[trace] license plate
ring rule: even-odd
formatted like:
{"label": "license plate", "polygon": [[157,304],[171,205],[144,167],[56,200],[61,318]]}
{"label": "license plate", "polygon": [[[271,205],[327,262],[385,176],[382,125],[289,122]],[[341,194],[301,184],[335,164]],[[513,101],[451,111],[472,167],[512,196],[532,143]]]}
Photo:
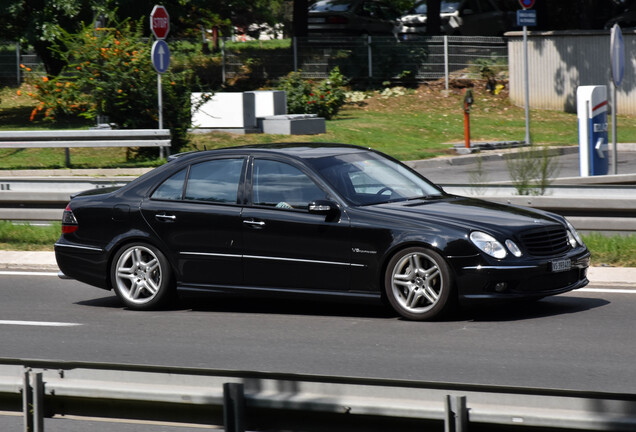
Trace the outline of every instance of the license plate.
{"label": "license plate", "polygon": [[551,263],[551,271],[554,272],[560,272],[567,271],[571,269],[571,260],[569,259],[565,259],[561,260],[553,261]]}

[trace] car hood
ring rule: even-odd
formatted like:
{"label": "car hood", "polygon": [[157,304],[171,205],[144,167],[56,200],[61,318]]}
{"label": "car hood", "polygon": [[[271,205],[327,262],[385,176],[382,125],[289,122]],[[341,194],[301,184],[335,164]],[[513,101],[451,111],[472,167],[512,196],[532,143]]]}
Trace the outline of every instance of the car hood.
{"label": "car hood", "polygon": [[500,204],[482,200],[456,196],[447,195],[440,198],[425,199],[390,203],[373,206],[374,211],[395,217],[400,217],[416,223],[420,221],[432,221],[469,230],[479,230],[506,235],[511,235],[521,230],[548,226],[563,225],[556,216],[549,213],[522,207]]}

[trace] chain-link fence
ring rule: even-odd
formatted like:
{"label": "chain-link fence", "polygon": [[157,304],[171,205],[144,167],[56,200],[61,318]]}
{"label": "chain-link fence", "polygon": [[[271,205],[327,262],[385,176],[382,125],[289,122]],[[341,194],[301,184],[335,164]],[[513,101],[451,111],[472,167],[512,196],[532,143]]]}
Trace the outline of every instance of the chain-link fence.
{"label": "chain-link fence", "polygon": [[[272,49],[238,43],[220,43],[220,51],[204,54],[214,61],[189,66],[201,79],[204,84],[214,89],[224,82],[235,86],[244,77],[248,85],[263,84],[287,75],[290,71],[300,71],[305,78],[324,79],[336,65],[344,75],[354,81],[408,81],[463,77],[474,78],[500,74],[508,69],[508,49],[506,39],[499,37],[471,37],[449,36],[426,37],[413,41],[397,41],[394,37],[363,36],[346,38],[295,38]],[[16,43],[0,43],[0,81],[4,86],[23,82],[26,69],[43,70],[36,56],[30,52],[21,52]],[[172,58],[189,57],[193,46],[200,46],[189,41],[173,39],[169,41]]]}
{"label": "chain-link fence", "polygon": [[[288,53],[276,54],[270,52],[264,53],[269,59],[254,57],[254,52],[249,60],[263,68],[262,73],[268,78],[277,78],[291,71],[300,71],[304,77],[317,79],[326,78],[330,70],[337,66],[344,75],[354,80],[366,79],[377,80],[424,80],[457,77],[477,78],[490,75],[496,75],[508,69],[508,51],[506,39],[499,37],[471,37],[449,36],[426,37],[416,41],[400,42],[392,37],[365,36],[346,38],[294,38]],[[229,49],[225,49],[224,63],[225,79],[239,75],[247,63]]]}

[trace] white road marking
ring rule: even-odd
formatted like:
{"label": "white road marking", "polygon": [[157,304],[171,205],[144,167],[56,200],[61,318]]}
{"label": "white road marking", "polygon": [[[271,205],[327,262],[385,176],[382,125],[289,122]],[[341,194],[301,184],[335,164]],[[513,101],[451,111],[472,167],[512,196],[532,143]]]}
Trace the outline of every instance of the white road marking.
{"label": "white road marking", "polygon": [[27,271],[0,271],[0,275],[19,276],[53,276],[57,277],[59,273],[53,272],[47,272]]}
{"label": "white road marking", "polygon": [[611,288],[584,288],[574,291],[577,292],[581,292],[604,293],[610,293],[631,294],[636,294],[636,289],[631,289]]}
{"label": "white road marking", "polygon": [[34,321],[7,320],[0,320],[0,325],[9,325],[28,326],[32,326],[55,327],[65,327],[80,326],[83,324],[77,323],[56,322]]}

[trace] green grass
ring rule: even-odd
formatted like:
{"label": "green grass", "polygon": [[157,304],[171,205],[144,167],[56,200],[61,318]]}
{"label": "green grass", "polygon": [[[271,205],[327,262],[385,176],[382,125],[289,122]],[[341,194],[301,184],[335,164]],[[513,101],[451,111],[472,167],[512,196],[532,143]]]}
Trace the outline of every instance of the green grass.
{"label": "green grass", "polygon": [[[222,133],[192,135],[190,146],[186,150],[272,142],[309,141],[338,142],[368,146],[385,152],[401,160],[414,160],[454,153],[453,144],[464,142],[463,89],[453,89],[446,92],[440,83],[433,83],[414,90],[407,90],[403,96],[383,98],[378,91],[368,93],[372,96],[359,105],[347,105],[335,119],[327,122],[327,134],[309,136],[270,135],[260,134],[239,135]],[[490,95],[479,82],[474,90],[475,100],[470,117],[471,141],[522,141],[525,136],[524,109],[511,104],[505,91],[499,95]],[[534,143],[554,146],[578,145],[578,127],[576,114],[552,111],[532,110],[530,124],[531,136]],[[33,129],[86,128],[91,125],[84,121],[69,122],[61,125],[39,121],[29,122],[29,116],[34,102],[25,94],[29,91],[25,88],[19,97],[15,88],[5,88],[0,93],[0,130]],[[64,149],[5,149],[0,151],[0,169],[60,168],[64,166]],[[71,149],[71,160],[74,168],[157,166],[161,161],[140,161],[132,159],[125,149]],[[636,122],[632,116],[619,116],[618,142],[636,142]]]}
{"label": "green grass", "polygon": [[49,225],[15,224],[11,222],[0,220],[0,250],[19,250],[24,251],[53,250],[53,245],[60,236],[61,232],[61,223],[57,222]]}
{"label": "green grass", "polygon": [[636,267],[636,235],[622,236],[615,236],[607,237],[597,233],[593,233],[583,236],[584,241],[592,252],[593,264],[598,266],[601,265],[606,265],[624,267]]}

